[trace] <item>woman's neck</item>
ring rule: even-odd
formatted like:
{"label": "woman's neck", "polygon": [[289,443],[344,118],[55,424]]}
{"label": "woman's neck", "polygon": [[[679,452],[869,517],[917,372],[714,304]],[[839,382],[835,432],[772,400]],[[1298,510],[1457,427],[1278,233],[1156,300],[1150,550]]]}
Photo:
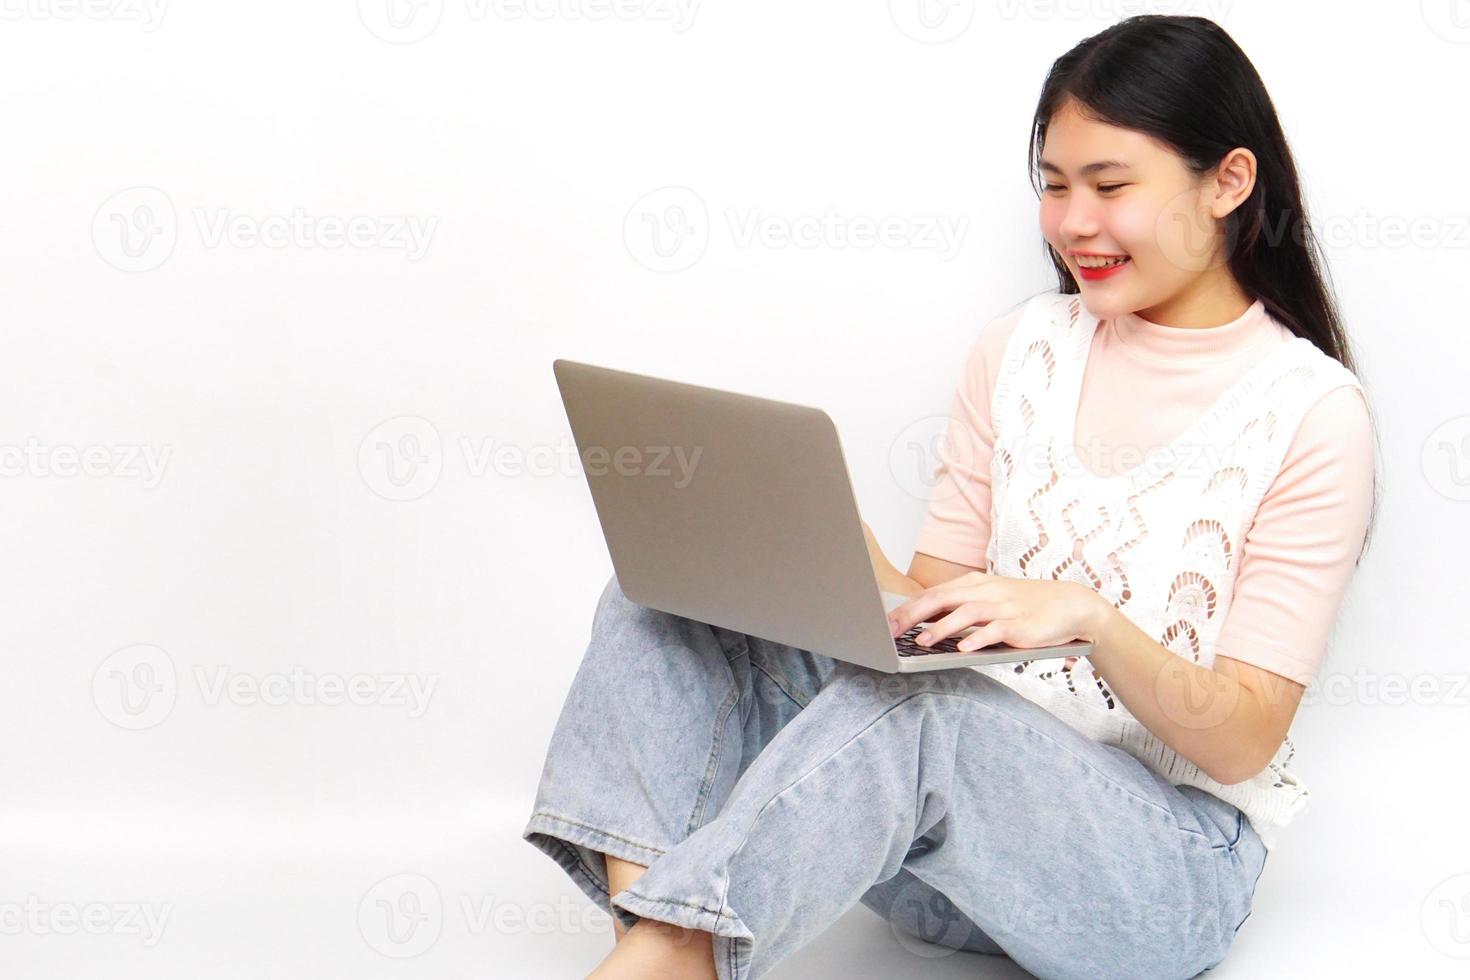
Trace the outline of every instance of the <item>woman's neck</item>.
{"label": "woman's neck", "polygon": [[1222,270],[1222,274],[1216,276],[1202,275],[1174,296],[1153,306],[1135,311],[1138,316],[1150,322],[1184,328],[1207,328],[1230,323],[1240,318],[1255,301],[1241,289],[1232,276]]}

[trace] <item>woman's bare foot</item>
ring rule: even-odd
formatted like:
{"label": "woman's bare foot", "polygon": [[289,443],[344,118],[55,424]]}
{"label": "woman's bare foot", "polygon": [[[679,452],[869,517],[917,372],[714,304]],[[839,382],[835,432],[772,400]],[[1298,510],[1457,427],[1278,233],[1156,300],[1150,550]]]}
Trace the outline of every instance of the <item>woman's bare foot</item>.
{"label": "woman's bare foot", "polygon": [[717,980],[712,944],[713,934],[644,918],[628,931],[625,936],[585,980]]}
{"label": "woman's bare foot", "polygon": [[[616,894],[624,889],[646,871],[646,867],[605,854],[610,890],[610,894]],[[621,941],[628,931],[614,914],[613,920],[615,935],[615,945]]]}

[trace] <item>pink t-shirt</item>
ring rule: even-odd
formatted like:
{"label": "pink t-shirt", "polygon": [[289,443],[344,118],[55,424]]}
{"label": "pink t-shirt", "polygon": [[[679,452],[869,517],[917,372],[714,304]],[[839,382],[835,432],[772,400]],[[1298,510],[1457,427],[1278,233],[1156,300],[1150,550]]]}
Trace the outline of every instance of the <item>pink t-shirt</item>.
{"label": "pink t-shirt", "polygon": [[[1281,468],[1262,501],[1242,546],[1232,602],[1218,640],[1217,653],[1308,685],[1320,669],[1337,612],[1363,541],[1372,504],[1373,440],[1368,408],[1357,389],[1348,385],[1326,393],[1308,410],[1291,442]],[[1099,321],[1085,369],[1076,428],[1076,452],[1087,469],[1102,476],[1132,470],[1152,447],[1168,444],[1206,412],[1252,365],[1294,336],[1256,301],[1240,318],[1222,326],[1186,329],[1153,323],[1133,314]],[[951,424],[964,425],[975,453],[941,465],[935,493],[918,533],[915,551],[983,570],[990,531],[991,396],[1008,339],[1019,322],[1024,304],[983,327],[960,375],[951,406]]]}

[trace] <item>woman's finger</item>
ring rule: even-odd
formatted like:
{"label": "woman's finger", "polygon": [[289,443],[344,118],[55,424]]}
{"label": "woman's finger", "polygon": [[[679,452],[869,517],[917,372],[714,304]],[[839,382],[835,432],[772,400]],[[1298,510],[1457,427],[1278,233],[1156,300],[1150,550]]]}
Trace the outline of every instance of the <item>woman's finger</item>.
{"label": "woman's finger", "polygon": [[958,641],[957,649],[968,652],[999,642],[1003,642],[1006,629],[1006,621],[1000,620],[994,620],[978,627],[973,631]]}
{"label": "woman's finger", "polygon": [[942,590],[936,587],[929,589],[905,603],[896,607],[888,614],[893,634],[896,636],[918,623],[933,621],[936,615],[954,608],[966,599],[965,595],[954,596],[954,590]]}
{"label": "woman's finger", "polygon": [[972,600],[958,604],[949,614],[936,620],[915,638],[915,642],[924,645],[930,645],[941,641],[959,631],[982,621],[980,606]]}
{"label": "woman's finger", "polygon": [[929,589],[905,603],[896,607],[889,614],[890,623],[894,626],[893,635],[898,635],[918,623],[934,621],[936,615],[956,608],[963,603],[983,601],[988,597],[994,597],[990,589],[983,585],[954,586],[947,584]]}

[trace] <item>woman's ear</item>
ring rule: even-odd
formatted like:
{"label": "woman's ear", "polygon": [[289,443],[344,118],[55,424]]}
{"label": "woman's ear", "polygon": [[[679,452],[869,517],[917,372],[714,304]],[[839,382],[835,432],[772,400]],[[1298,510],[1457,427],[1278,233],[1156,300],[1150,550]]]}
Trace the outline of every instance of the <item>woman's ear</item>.
{"label": "woman's ear", "polygon": [[1255,184],[1257,163],[1255,156],[1248,148],[1237,147],[1225,155],[1220,162],[1214,175],[1215,195],[1211,203],[1211,214],[1218,219],[1223,219],[1249,197]]}

